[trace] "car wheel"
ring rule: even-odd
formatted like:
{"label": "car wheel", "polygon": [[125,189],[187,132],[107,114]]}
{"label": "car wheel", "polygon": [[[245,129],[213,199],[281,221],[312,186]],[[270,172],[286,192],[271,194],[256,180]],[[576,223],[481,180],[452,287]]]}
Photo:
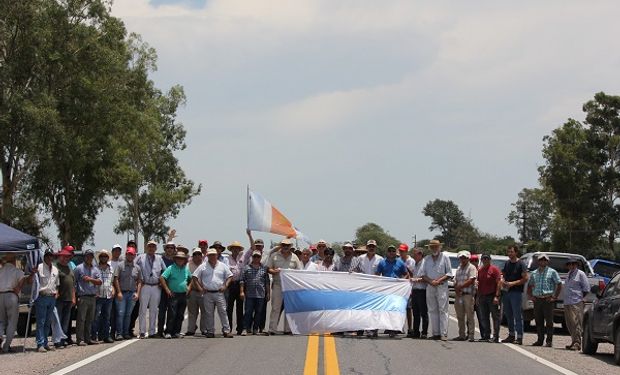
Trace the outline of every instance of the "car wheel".
{"label": "car wheel", "polygon": [[590,324],[586,318],[584,324],[582,338],[583,343],[582,350],[584,354],[595,354],[598,348],[598,342],[594,341],[591,334],[591,329]]}
{"label": "car wheel", "polygon": [[614,344],[614,360],[617,365],[620,365],[620,326],[616,328]]}

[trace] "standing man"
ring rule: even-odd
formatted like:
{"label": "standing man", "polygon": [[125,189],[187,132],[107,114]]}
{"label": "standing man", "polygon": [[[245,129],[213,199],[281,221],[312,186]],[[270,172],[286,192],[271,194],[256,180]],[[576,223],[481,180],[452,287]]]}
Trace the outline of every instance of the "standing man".
{"label": "standing man", "polygon": [[[422,276],[424,257],[422,249],[416,248],[413,251],[413,258],[415,262],[414,266],[410,269],[412,286],[412,298],[411,296],[413,319],[413,331],[412,338],[427,339],[429,321],[426,297],[426,289],[427,285]],[[420,323],[422,323],[422,329],[420,332]]]}
{"label": "standing man", "polygon": [[44,254],[43,263],[39,264],[36,269],[39,279],[39,287],[38,296],[34,303],[36,311],[36,335],[37,351],[43,353],[49,350],[54,350],[56,348],[48,346],[48,334],[53,317],[52,316],[55,305],[55,301],[58,295],[58,287],[60,282],[58,269],[52,263],[53,253],[51,249],[47,249]]}
{"label": "standing man", "polygon": [[[477,303],[480,313],[479,322],[481,337],[480,341],[485,341],[499,343],[500,314],[501,271],[496,266],[491,264],[491,257],[488,253],[481,256],[482,266],[478,271],[478,284]],[[493,326],[493,339],[491,339],[491,322],[489,315],[490,313]]]}
{"label": "standing man", "polygon": [[548,267],[549,257],[544,253],[540,253],[537,258],[538,268],[532,272],[527,288],[528,298],[534,302],[534,311],[538,340],[531,346],[542,346],[545,338],[545,330],[547,335],[545,347],[552,347],[553,331],[553,308],[562,288],[562,283],[558,273],[552,268]]}
{"label": "standing man", "polygon": [[206,255],[208,248],[208,241],[203,239],[202,239],[198,241],[198,248],[200,249],[204,260],[207,260]]}
{"label": "standing man", "polygon": [[233,279],[228,291],[227,300],[227,314],[231,328],[233,327],[233,314],[236,304],[236,330],[238,336],[242,333],[244,321],[243,316],[244,313],[243,308],[244,301],[241,297],[241,289],[240,285],[242,274],[244,268],[243,253],[244,248],[239,241],[235,241],[227,247],[231,254],[228,258],[230,271],[233,273]]}
{"label": "standing man", "polygon": [[332,271],[334,267],[334,262],[333,260],[335,252],[332,248],[328,248],[324,250],[323,254],[323,259],[317,262],[316,264],[319,271]]}
{"label": "standing man", "polygon": [[188,286],[192,277],[186,264],[187,264],[187,255],[183,252],[179,250],[174,257],[174,263],[163,272],[160,278],[161,285],[168,298],[167,314],[168,320],[166,323],[166,329],[164,333],[164,338],[168,339],[181,337],[181,329],[184,318],[184,314],[187,303],[187,296]]}
{"label": "standing man", "polygon": [[[408,270],[404,262],[398,257],[396,253],[397,251],[395,246],[388,246],[386,258],[381,261],[378,265],[376,275],[379,276],[394,278],[409,278]],[[390,338],[394,338],[398,331],[390,330],[386,330]]]}
{"label": "standing man", "polygon": [[383,258],[382,256],[376,254],[377,245],[376,241],[371,239],[366,243],[367,254],[363,256],[360,256],[360,266],[362,273],[371,275],[375,275],[377,271],[377,267]]}
{"label": "standing man", "polygon": [[426,296],[429,317],[432,327],[432,334],[431,339],[438,340],[447,341],[448,327],[449,302],[448,297],[448,279],[452,278],[452,271],[449,257],[441,251],[442,242],[436,240],[431,240],[428,246],[430,249],[431,253],[425,257],[421,273],[423,280],[427,283]]}
{"label": "standing man", "polygon": [[581,347],[582,324],[584,311],[584,297],[590,292],[590,286],[586,274],[578,268],[579,260],[571,256],[566,262],[569,272],[564,284],[565,291],[563,300],[564,306],[564,314],[567,327],[571,336],[571,344],[567,345],[565,349],[580,351]]}
{"label": "standing man", "polygon": [[[206,315],[204,307],[202,294],[198,291],[193,282],[189,286],[189,290],[187,304],[188,316],[188,320],[186,336],[194,336],[197,328],[197,322],[199,311],[200,313],[200,330],[203,335],[206,333]],[[202,248],[195,248],[192,253],[192,257],[188,264],[188,270],[192,275],[203,262]]]}
{"label": "standing man", "polygon": [[140,308],[139,315],[139,319],[140,339],[146,338],[146,316],[148,310],[149,318],[149,327],[148,334],[150,337],[155,336],[156,322],[161,295],[160,276],[166,268],[165,264],[161,256],[156,254],[157,245],[154,241],[150,241],[147,245],[146,254],[139,255],[136,262],[140,269],[142,278],[142,286],[139,295]]}
{"label": "standing man", "polygon": [[[139,315],[140,307],[140,302],[141,301],[137,300],[134,305],[133,309],[131,313],[129,329],[129,333],[132,338],[137,337],[134,333],[135,324],[138,319]],[[135,240],[129,240],[127,243],[127,248],[131,247],[135,250],[137,258],[138,248],[137,244]],[[135,257],[134,259],[134,263],[136,261]]]}
{"label": "standing man", "polygon": [[[262,310],[266,309],[266,304],[270,298],[270,293],[269,289],[270,283],[269,278],[268,269],[261,264],[262,253],[259,251],[254,251],[252,255],[252,261],[250,265],[246,266],[243,272],[241,282],[241,298],[245,300],[244,323],[244,328],[241,334],[244,337],[250,330],[254,336],[259,332],[260,328],[260,321],[262,314]],[[261,330],[260,333],[263,334]]]}
{"label": "standing man", "polygon": [[[211,249],[215,249],[217,253],[217,259],[218,261],[223,263],[227,266],[229,267],[229,257],[226,255],[221,253],[225,250],[225,248],[220,241],[216,241],[208,248]],[[208,261],[208,256],[207,259]]]}
{"label": "standing man", "polygon": [[528,280],[527,268],[519,258],[520,255],[518,245],[512,245],[508,247],[507,252],[509,259],[504,265],[502,272],[502,288],[504,292],[502,299],[503,310],[508,322],[509,334],[502,342],[505,343],[514,343],[518,345],[522,345],[523,335],[522,301],[524,285]]}
{"label": "standing man", "polygon": [[[169,303],[168,299],[168,295],[162,287],[161,292],[160,299],[158,307],[157,334],[158,337],[164,337],[165,327],[167,323],[167,315]],[[164,271],[166,269],[175,263],[174,257],[177,251],[177,248],[174,242],[169,241],[165,244],[164,249],[164,255],[161,257],[165,265]],[[153,243],[157,246],[157,243],[154,241],[149,241],[149,245]]]}
{"label": "standing man", "polygon": [[453,339],[455,341],[464,341],[468,339],[470,342],[474,342],[474,332],[475,328],[474,315],[474,295],[475,283],[477,276],[477,270],[475,266],[469,262],[471,255],[469,251],[460,251],[457,255],[460,265],[456,272],[455,279],[455,298],[454,305],[456,312],[458,322],[459,336]]}
{"label": "standing man", "polygon": [[136,250],[132,247],[128,247],[126,251],[125,260],[119,263],[114,271],[114,282],[116,294],[116,305],[117,325],[116,340],[131,339],[130,328],[131,315],[135,304],[139,299],[142,283],[142,275],[140,267],[133,262],[136,256]]}
{"label": "standing man", "polygon": [[14,254],[8,254],[4,256],[4,263],[0,270],[0,348],[3,353],[11,351],[10,346],[16,331],[19,315],[19,304],[18,297],[25,280],[31,281],[32,275],[27,280],[24,276],[24,272],[16,268],[16,258]]}
{"label": "standing man", "polygon": [[76,305],[77,301],[75,289],[76,281],[74,271],[70,266],[69,263],[73,255],[73,253],[67,249],[63,249],[57,256],[57,261],[56,266],[59,272],[59,278],[58,297],[56,300],[56,307],[63,333],[68,338],[62,340],[54,345],[58,348],[73,344],[71,337],[71,315],[72,307]]}
{"label": "standing man", "polygon": [[323,259],[324,257],[324,251],[328,248],[326,240],[320,239],[316,245],[317,253],[312,256],[311,259],[312,262],[317,263]]}
{"label": "standing man", "polygon": [[107,263],[110,257],[108,251],[104,249],[98,253],[98,269],[101,275],[102,284],[98,288],[95,313],[95,318],[92,327],[91,340],[96,341],[98,340],[107,343],[112,343],[110,328],[110,321],[112,313],[112,303],[116,294],[114,288],[114,275],[113,268]]}
{"label": "standing man", "polygon": [[84,262],[76,267],[74,271],[76,280],[76,294],[78,299],[77,308],[76,331],[76,342],[78,346],[82,346],[98,344],[98,341],[91,339],[91,330],[95,315],[97,290],[97,286],[102,285],[101,272],[93,265],[94,253],[91,249],[85,251],[84,256]]}
{"label": "standing man", "polygon": [[[110,265],[113,272],[116,269],[119,263],[123,261],[121,259],[122,247],[118,244],[114,244],[111,250],[111,254]],[[117,309],[116,304],[116,290],[115,294],[112,300],[111,314],[110,323],[110,329],[111,333],[110,336],[113,341],[117,335],[116,313]]]}
{"label": "standing man", "polygon": [[[246,230],[251,246],[250,249],[246,250],[244,254],[245,264],[249,264],[251,254],[255,251],[261,252],[261,264],[265,266],[269,259],[270,255],[263,251],[264,249],[264,242],[262,239],[258,239],[254,240],[249,229]],[[259,324],[259,332],[263,334],[266,324],[266,320],[267,310],[266,306],[267,302],[265,302],[265,306],[262,310],[258,324]]]}
{"label": "standing man", "polygon": [[[267,266],[273,279],[271,297],[272,306],[270,315],[269,332],[270,335],[275,335],[278,327],[281,314],[284,311],[282,289],[280,275],[281,269],[302,269],[302,264],[296,255],[291,252],[292,241],[287,238],[280,242],[280,251],[273,253],[269,259]],[[290,331],[287,320],[284,318],[284,333],[289,335]]]}
{"label": "standing man", "polygon": [[302,270],[318,271],[318,267],[316,263],[315,263],[310,260],[312,255],[312,253],[310,249],[303,249],[302,251],[300,260],[301,260],[303,266]]}
{"label": "standing man", "polygon": [[192,277],[194,284],[199,292],[203,295],[203,302],[205,306],[206,314],[206,330],[205,337],[210,338],[215,337],[214,316],[214,312],[216,308],[222,325],[223,336],[227,338],[232,338],[232,336],[226,310],[226,300],[224,294],[231,282],[233,276],[228,266],[222,262],[218,260],[218,251],[214,248],[210,248],[207,252],[207,261],[197,268]]}
{"label": "standing man", "polygon": [[360,260],[354,256],[354,248],[351,242],[346,242],[342,247],[343,252],[344,256],[335,261],[333,271],[344,272],[361,272],[360,265]]}

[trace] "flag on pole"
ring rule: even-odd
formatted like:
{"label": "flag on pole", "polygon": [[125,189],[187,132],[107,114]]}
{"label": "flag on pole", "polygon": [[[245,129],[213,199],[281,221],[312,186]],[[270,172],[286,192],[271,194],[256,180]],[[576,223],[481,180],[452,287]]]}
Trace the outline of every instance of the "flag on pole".
{"label": "flag on pole", "polygon": [[310,271],[284,269],[280,272],[286,317],[293,334],[315,334],[376,329],[401,331],[405,323],[407,302],[411,292],[411,284],[408,280],[353,273]]}
{"label": "flag on pole", "polygon": [[291,221],[287,218],[276,208],[272,204],[257,193],[248,189],[248,230],[272,233],[292,238],[297,238],[309,243],[308,237],[294,227]]}

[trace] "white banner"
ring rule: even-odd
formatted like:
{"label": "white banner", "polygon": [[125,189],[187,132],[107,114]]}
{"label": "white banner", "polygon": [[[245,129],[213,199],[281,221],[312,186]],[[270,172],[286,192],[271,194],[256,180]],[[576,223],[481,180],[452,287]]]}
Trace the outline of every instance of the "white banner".
{"label": "white banner", "polygon": [[315,334],[375,329],[399,331],[403,329],[406,319],[406,310],[408,299],[411,293],[411,283],[407,280],[353,273],[308,271],[286,269],[281,271],[281,279],[286,317],[293,334]]}

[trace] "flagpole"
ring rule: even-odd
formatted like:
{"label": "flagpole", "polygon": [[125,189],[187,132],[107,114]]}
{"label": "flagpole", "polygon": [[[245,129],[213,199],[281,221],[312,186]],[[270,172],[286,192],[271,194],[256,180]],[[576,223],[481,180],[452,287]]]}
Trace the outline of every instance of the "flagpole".
{"label": "flagpole", "polygon": [[246,229],[249,229],[249,221],[250,205],[249,186],[249,184],[247,184],[246,197],[247,208],[246,213]]}

